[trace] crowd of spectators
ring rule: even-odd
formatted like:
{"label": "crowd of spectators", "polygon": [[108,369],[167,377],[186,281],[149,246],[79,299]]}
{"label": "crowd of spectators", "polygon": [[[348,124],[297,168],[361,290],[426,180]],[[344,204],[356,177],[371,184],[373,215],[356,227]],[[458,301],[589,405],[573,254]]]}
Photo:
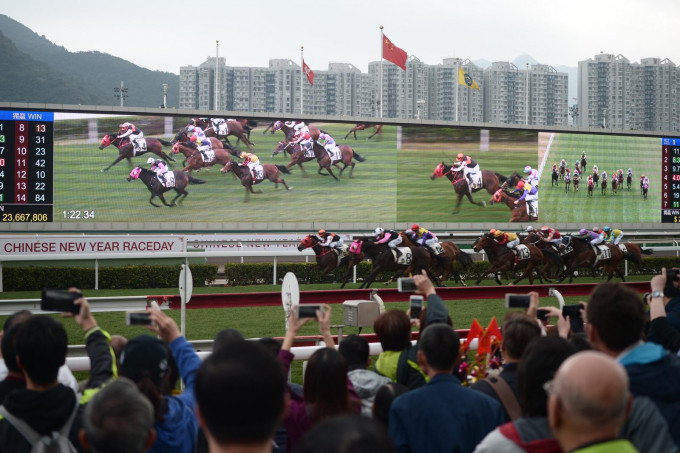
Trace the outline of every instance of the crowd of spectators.
{"label": "crowd of spectators", "polygon": [[[428,299],[418,319],[410,319],[409,313],[394,309],[381,314],[373,324],[383,351],[372,363],[367,340],[361,335],[346,335],[336,347],[331,331],[331,306],[321,305],[315,317],[298,318],[293,309],[283,341],[267,337],[249,342],[236,329],[225,329],[215,336],[212,353],[202,362],[173,319],[158,309],[150,309],[150,333],[128,339],[102,331],[83,296],[75,300],[81,311],[71,315],[82,330],[91,367],[89,379],[79,384],[65,365],[68,341],[64,327],[56,318],[20,311],[5,319],[0,346],[0,452],[30,452],[39,444],[61,451],[106,453],[167,452],[336,452],[340,453],[423,452],[680,452],[680,294],[676,274],[664,271],[650,281],[650,294],[643,298],[621,283],[598,284],[580,310],[584,332],[574,332],[574,321],[552,306],[541,307],[538,293],[531,293],[527,311],[509,311],[502,322],[501,371],[470,384],[457,367],[463,358],[460,339],[446,306],[425,274],[413,277],[419,292]],[[288,382],[295,340],[302,326],[316,321],[323,343],[307,360],[302,386]],[[417,342],[410,341],[413,329],[420,331]]]}

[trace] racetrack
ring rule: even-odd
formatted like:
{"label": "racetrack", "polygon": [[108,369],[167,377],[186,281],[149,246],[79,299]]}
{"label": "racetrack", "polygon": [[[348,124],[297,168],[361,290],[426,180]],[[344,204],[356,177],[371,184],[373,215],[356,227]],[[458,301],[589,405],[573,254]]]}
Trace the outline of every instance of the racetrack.
{"label": "racetrack", "polygon": [[[141,181],[126,182],[126,178],[133,167],[138,165],[148,168],[145,160],[153,154],[147,154],[133,158],[132,168],[124,160],[105,173],[99,172],[119,155],[114,146],[99,151],[97,143],[88,143],[84,140],[60,140],[60,135],[55,134],[55,221],[67,221],[60,215],[63,210],[96,211],[94,220],[79,219],[79,223],[91,221],[99,222],[192,222],[200,229],[200,222],[237,222],[246,228],[248,222],[359,222],[394,222],[396,209],[396,127],[384,127],[382,133],[369,141],[365,140],[367,133],[358,133],[360,140],[341,140],[352,125],[346,124],[317,124],[337,139],[338,143],[351,145],[366,161],[356,163],[354,178],[349,178],[349,167],[338,181],[317,174],[318,165],[315,160],[304,164],[309,176],[305,179],[297,166],[291,169],[292,175],[281,175],[294,190],[287,191],[280,185],[277,191],[273,183],[266,181],[254,186],[254,190],[263,190],[262,194],[251,194],[249,203],[244,203],[245,188],[231,174],[221,175],[217,165],[192,174],[208,183],[188,186],[189,194],[181,206],[155,208],[148,203],[150,193]],[[271,155],[276,145],[283,137],[282,133],[262,135],[263,127],[257,127],[250,136],[256,145],[254,151],[263,163],[288,164],[289,157]],[[174,196],[174,190],[165,194],[169,202]],[[172,164],[172,169],[181,169],[180,162]],[[144,133],[148,137],[162,138],[157,134]],[[236,138],[229,137],[233,145]],[[241,144],[239,150],[247,149]]]}
{"label": "racetrack", "polygon": [[[661,222],[661,140],[657,138],[629,137],[575,134],[555,134],[549,157],[540,179],[539,206],[539,219],[542,223],[563,222],[575,222],[587,227],[614,225],[620,223],[643,222]],[[567,193],[562,180],[559,187],[551,187],[551,168],[553,163],[559,164],[562,158],[566,160],[569,168],[573,170],[575,162],[580,158],[582,151],[586,151],[588,161],[587,170],[582,179],[579,193],[572,190]],[[611,192],[611,180],[608,181],[607,196],[601,195],[600,187],[596,187],[592,198],[588,197],[587,188],[587,176],[592,173],[593,164],[598,165],[600,175],[605,169],[609,179],[613,171],[624,169],[624,184],[614,196]],[[649,193],[646,201],[640,194],[640,174],[646,174],[650,179]],[[631,191],[626,190],[626,172],[629,167],[634,171]]]}

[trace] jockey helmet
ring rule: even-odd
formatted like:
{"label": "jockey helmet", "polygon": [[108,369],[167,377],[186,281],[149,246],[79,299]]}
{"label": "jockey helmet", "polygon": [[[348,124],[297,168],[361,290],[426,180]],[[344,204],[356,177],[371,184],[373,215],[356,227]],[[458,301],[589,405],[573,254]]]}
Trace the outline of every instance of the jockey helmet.
{"label": "jockey helmet", "polygon": [[320,229],[318,232],[319,235],[323,235],[326,234],[326,230],[324,229]]}
{"label": "jockey helmet", "polygon": [[241,157],[239,158],[246,158],[248,154],[248,153],[244,151],[242,152],[241,152],[239,156]]}
{"label": "jockey helmet", "polygon": [[284,124],[288,127],[294,127],[295,123],[294,121],[286,121]]}
{"label": "jockey helmet", "polygon": [[645,175],[643,174],[642,173],[641,178],[645,178]]}
{"label": "jockey helmet", "polygon": [[582,151],[582,156],[585,156],[586,152],[585,154],[585,151]]}
{"label": "jockey helmet", "polygon": [[198,136],[196,135],[192,135],[194,136],[191,136],[189,140],[192,142],[196,142],[198,140]]}
{"label": "jockey helmet", "polygon": [[581,235],[585,235],[587,230],[582,228],[582,229],[579,230],[579,234]]}
{"label": "jockey helmet", "polygon": [[541,231],[549,231],[549,227],[547,226],[543,226],[541,229]]}
{"label": "jockey helmet", "polygon": [[494,234],[497,230],[492,228],[492,229],[489,230],[489,234]]}
{"label": "jockey helmet", "polygon": [[611,228],[609,226],[605,226],[604,229],[605,232],[607,232],[611,231]]}
{"label": "jockey helmet", "polygon": [[526,166],[523,171],[524,173],[528,173],[532,170],[531,166]]}
{"label": "jockey helmet", "polygon": [[526,228],[527,233],[528,232],[530,232],[534,231],[534,227],[530,225]]}
{"label": "jockey helmet", "polygon": [[418,231],[420,228],[418,224],[413,224],[411,228],[412,231]]}
{"label": "jockey helmet", "polygon": [[379,227],[375,229],[375,234],[378,235],[382,234],[384,231],[384,229]]}
{"label": "jockey helmet", "polygon": [[186,129],[188,133],[189,132],[193,132],[195,130],[195,126],[193,125],[188,125]]}
{"label": "jockey helmet", "polygon": [[462,153],[458,153],[456,158],[457,162],[458,160],[459,162],[464,160],[464,154]]}
{"label": "jockey helmet", "polygon": [[516,187],[519,189],[523,189],[525,185],[525,182],[522,180],[521,180],[517,183]]}
{"label": "jockey helmet", "polygon": [[155,159],[151,157],[147,159],[147,164],[153,164],[155,161]]}
{"label": "jockey helmet", "polygon": [[492,235],[497,238],[502,236],[503,234],[504,233],[500,230],[496,230],[494,234]]}

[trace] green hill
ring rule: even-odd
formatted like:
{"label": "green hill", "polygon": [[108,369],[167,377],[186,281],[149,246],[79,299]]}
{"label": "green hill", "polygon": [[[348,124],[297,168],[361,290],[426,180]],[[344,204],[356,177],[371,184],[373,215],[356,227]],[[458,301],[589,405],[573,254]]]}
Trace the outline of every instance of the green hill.
{"label": "green hill", "polygon": [[[65,48],[56,44],[5,15],[0,15],[0,30],[16,47],[20,52],[36,61],[47,65],[52,71],[42,83],[48,85],[44,91],[51,91],[57,88],[60,82],[53,81],[52,77],[58,78],[55,74],[60,73],[65,77],[75,80],[81,89],[95,98],[97,102],[86,102],[104,105],[116,105],[119,101],[114,98],[114,90],[123,80],[128,90],[128,97],[125,102],[127,106],[140,107],[157,107],[163,102],[162,84],[168,83],[168,107],[177,107],[179,94],[179,76],[170,72],[153,71],[140,67],[120,58],[96,51],[80,52],[70,52]],[[2,86],[2,98],[9,100],[40,103],[45,102],[55,102],[46,99],[42,93],[36,92],[35,88],[22,80],[19,90],[14,92],[14,96],[5,96],[6,89]],[[87,103],[75,100],[59,101],[59,102],[72,104]]]}
{"label": "green hill", "polygon": [[36,61],[28,55],[20,51],[5,35],[0,32],[0,84],[0,99],[7,102],[61,103],[72,104],[84,104],[95,105],[107,102],[104,97],[98,94],[97,90],[85,88],[81,82],[66,74],[59,72],[43,62]]}

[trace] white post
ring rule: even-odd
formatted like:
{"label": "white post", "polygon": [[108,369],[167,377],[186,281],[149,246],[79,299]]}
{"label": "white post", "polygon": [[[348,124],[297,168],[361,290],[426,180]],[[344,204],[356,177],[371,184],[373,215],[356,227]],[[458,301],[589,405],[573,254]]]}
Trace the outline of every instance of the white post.
{"label": "white post", "polygon": [[384,28],[381,24],[380,29],[380,33],[381,37],[380,48],[381,55],[380,62],[380,73],[379,77],[380,81],[379,85],[380,97],[380,110],[379,114],[381,119],[383,116],[383,48],[384,44],[383,29]]}
{"label": "white post", "polygon": [[459,82],[460,62],[460,58],[456,58],[456,62],[455,81],[454,85],[455,87],[455,121],[457,122],[459,119],[459,113],[458,115],[459,107],[459,92],[460,86]]}
{"label": "white post", "polygon": [[99,268],[98,263],[99,265],[99,260],[97,259],[95,259],[95,288],[93,289],[97,290],[99,289],[98,284],[98,280]]}
{"label": "white post", "polygon": [[303,88],[304,84],[303,80],[304,70],[304,59],[303,52],[304,46],[301,46],[301,63],[300,84],[300,113],[302,116],[303,112],[303,92],[304,92]]}
{"label": "white post", "polygon": [[166,83],[162,84],[163,88],[163,108],[167,108],[167,93],[168,85],[169,84]]}
{"label": "white post", "polygon": [[526,66],[526,83],[525,104],[525,124],[528,125],[529,117],[529,93],[530,85],[529,68],[529,64],[527,61]]}
{"label": "white post", "polygon": [[277,283],[277,258],[278,257],[274,256],[273,267],[273,283],[271,284],[276,285]]}
{"label": "white post", "polygon": [[215,85],[214,90],[215,88],[214,105],[214,110],[219,110],[219,53],[219,40],[216,40],[216,49],[215,72]]}
{"label": "white post", "polygon": [[120,96],[120,107],[123,107],[124,105],[124,83],[125,82],[121,81]]}

